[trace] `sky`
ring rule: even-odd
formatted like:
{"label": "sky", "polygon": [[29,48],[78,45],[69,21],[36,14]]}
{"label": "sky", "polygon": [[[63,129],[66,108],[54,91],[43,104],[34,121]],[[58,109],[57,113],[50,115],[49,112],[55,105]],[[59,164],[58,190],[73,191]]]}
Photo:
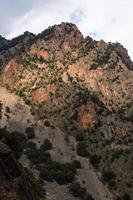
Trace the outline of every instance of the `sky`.
{"label": "sky", "polygon": [[77,25],[77,26],[84,36],[88,35],[97,40],[103,39],[108,42],[119,42],[126,47],[133,61],[133,30],[132,26],[133,16],[133,0],[0,0],[0,35],[10,39],[21,34],[26,31],[29,31],[37,34],[37,33],[41,32],[49,26],[63,22],[71,22]]}

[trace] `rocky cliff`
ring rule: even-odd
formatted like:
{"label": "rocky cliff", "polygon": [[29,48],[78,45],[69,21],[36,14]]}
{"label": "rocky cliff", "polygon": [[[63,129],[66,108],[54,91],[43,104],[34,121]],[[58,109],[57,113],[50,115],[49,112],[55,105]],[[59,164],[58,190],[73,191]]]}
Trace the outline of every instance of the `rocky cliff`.
{"label": "rocky cliff", "polygon": [[[53,199],[66,200],[75,198],[68,194],[74,193],[70,185],[75,181],[81,182],[80,190],[86,190],[87,192],[78,195],[81,199],[92,198],[99,200],[132,198],[132,177],[131,179],[133,137],[132,132],[133,128],[132,123],[133,111],[132,98],[133,90],[133,63],[130,58],[126,49],[120,43],[107,43],[102,40],[98,41],[94,40],[89,36],[85,38],[75,25],[70,23],[63,23],[49,28],[37,35],[27,32],[21,36],[9,41],[0,36],[0,57],[1,61],[0,88],[2,95],[0,99],[1,103],[1,127],[6,126],[9,130],[18,131],[21,126],[21,131],[24,135],[31,134],[26,143],[27,145],[24,149],[21,161],[26,157],[30,163],[30,167],[38,174],[39,173]],[[73,176],[65,183],[59,178],[66,168],[66,163],[71,166],[75,159],[81,161],[82,169],[72,172],[68,166],[66,171]],[[90,177],[94,174],[92,183],[93,187],[90,187]],[[32,133],[26,132],[29,127],[32,129]],[[42,141],[49,139],[54,148],[52,148],[48,141]],[[54,162],[63,163],[63,166]],[[50,147],[42,149],[45,145]],[[56,171],[56,167],[61,169]],[[62,187],[58,185],[67,185]],[[85,178],[87,173],[88,179]],[[90,193],[91,197],[87,197]],[[60,140],[60,145],[57,144]],[[38,160],[35,159],[38,155]],[[58,197],[57,193],[61,194]],[[34,143],[29,145],[30,142]]]}

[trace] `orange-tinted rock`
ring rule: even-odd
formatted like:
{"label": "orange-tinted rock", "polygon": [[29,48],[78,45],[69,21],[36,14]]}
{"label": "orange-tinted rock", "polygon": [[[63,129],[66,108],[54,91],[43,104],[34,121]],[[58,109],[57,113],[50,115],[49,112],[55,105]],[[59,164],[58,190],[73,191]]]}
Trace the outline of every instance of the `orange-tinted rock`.
{"label": "orange-tinted rock", "polygon": [[3,78],[4,82],[7,82],[11,80],[11,81],[17,78],[18,75],[21,68],[20,64],[18,60],[20,58],[14,58],[10,60],[6,66],[5,71],[4,69]]}
{"label": "orange-tinted rock", "polygon": [[104,96],[108,96],[110,93],[109,85],[105,84],[101,86],[102,93],[106,95]]}
{"label": "orange-tinted rock", "polygon": [[83,105],[79,107],[81,108],[78,108],[78,117],[79,125],[84,128],[90,128],[94,127],[98,120],[98,118],[96,112],[94,103],[91,101],[86,104],[88,105]]}
{"label": "orange-tinted rock", "polygon": [[64,42],[63,45],[63,49],[67,51],[70,49],[70,46],[68,42]]}
{"label": "orange-tinted rock", "polygon": [[39,50],[35,47],[33,46],[30,51],[31,54],[37,56],[41,56],[46,60],[50,59],[49,58],[49,54],[48,51],[44,50]]}
{"label": "orange-tinted rock", "polygon": [[68,73],[73,77],[79,77],[80,78],[85,77],[86,72],[86,68],[85,70],[86,66],[84,65],[84,61],[82,57],[79,61],[80,62],[74,63],[76,64],[70,65],[68,67]]}
{"label": "orange-tinted rock", "polygon": [[46,51],[42,51],[41,50],[40,55],[47,60],[49,59],[49,55],[48,51],[44,50]]}
{"label": "orange-tinted rock", "polygon": [[37,104],[40,103],[47,101],[50,93],[54,93],[56,89],[54,85],[49,85],[45,88],[40,88],[34,91],[31,96],[32,96],[32,101]]}
{"label": "orange-tinted rock", "polygon": [[56,64],[58,69],[64,68],[64,66],[61,62],[57,61]]}

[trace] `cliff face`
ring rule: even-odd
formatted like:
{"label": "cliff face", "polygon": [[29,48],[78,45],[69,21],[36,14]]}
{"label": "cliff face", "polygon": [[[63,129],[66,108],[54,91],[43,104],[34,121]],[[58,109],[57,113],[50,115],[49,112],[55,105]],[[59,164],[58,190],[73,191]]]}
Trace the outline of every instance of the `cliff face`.
{"label": "cliff face", "polygon": [[[65,155],[67,151],[72,154],[68,161],[73,161],[73,157],[77,158],[77,153],[84,166],[83,170],[77,176],[79,181],[83,185],[81,177],[85,177],[84,175],[89,170],[86,166],[85,161],[82,160],[81,156],[89,158],[92,162],[102,178],[103,182],[109,187],[113,195],[113,200],[119,198],[124,198],[123,193],[129,193],[132,197],[132,181],[130,177],[131,173],[132,142],[133,140],[132,130],[133,130],[132,122],[133,104],[132,106],[133,96],[133,63],[130,58],[126,49],[120,43],[107,43],[102,40],[96,41],[89,37],[84,38],[81,33],[74,24],[68,23],[63,23],[49,28],[36,36],[27,32],[20,36],[10,41],[0,37],[0,62],[1,66],[0,83],[0,90],[2,95],[0,98],[2,104],[1,115],[1,126],[6,126],[12,130],[20,130],[25,134],[28,125],[33,127],[36,137],[31,139],[39,148],[45,135],[55,144],[54,148],[50,155],[56,160],[67,160]],[[115,173],[115,179],[111,178],[107,184],[105,179],[103,171],[111,172]],[[106,197],[98,197],[96,193],[89,187],[90,183],[88,180],[86,187],[96,199],[102,200]],[[42,169],[43,163],[39,164],[34,163],[35,170]],[[69,141],[71,149],[67,149],[64,139]],[[8,90],[8,95],[2,93],[3,88]],[[71,137],[75,137],[78,142],[71,141]],[[121,175],[124,170],[126,179]],[[60,149],[58,145],[58,139],[61,142]],[[123,170],[117,170],[120,164]],[[62,189],[56,189],[58,193]],[[14,100],[18,96],[19,100]],[[105,195],[106,196],[105,190],[102,190]],[[68,199],[63,196],[63,200]],[[16,186],[13,185],[13,191]],[[54,185],[53,188],[59,188]],[[45,134],[42,133],[45,129]],[[54,192],[51,189],[50,193]],[[106,198],[111,200],[111,197]]]}
{"label": "cliff face", "polygon": [[37,200],[39,199],[39,195],[37,195],[33,187],[29,181],[24,175],[20,169],[21,168],[18,163],[11,151],[7,145],[1,142],[0,143],[0,199],[3,200]]}
{"label": "cliff face", "polygon": [[[16,46],[9,48],[9,52],[17,48],[17,53],[12,54],[12,58],[7,61],[2,74],[3,83],[12,91],[24,97],[26,101],[37,105],[45,103],[48,104],[52,101],[51,105],[46,108],[49,108],[56,103],[56,107],[59,107],[60,102],[59,98],[56,98],[58,92],[59,94],[63,88],[69,87],[70,93],[74,90],[73,94],[75,98],[73,98],[68,94],[70,102],[77,98],[76,97],[74,86],[77,90],[79,86],[83,90],[85,89],[98,98],[110,112],[119,112],[126,119],[132,118],[132,92],[133,94],[132,79],[133,75],[132,68],[133,64],[129,57],[126,49],[121,44],[106,43],[103,41],[94,41],[91,37],[84,38],[75,25],[67,23],[61,23],[63,24],[50,27],[36,37],[29,33],[26,33],[22,36],[18,37]],[[22,46],[24,47],[22,53],[20,49]],[[65,92],[63,94],[65,97]],[[28,41],[32,40],[32,42]],[[2,50],[1,54],[3,54]]]}
{"label": "cliff face", "polygon": [[[27,98],[32,95],[32,90],[38,90],[38,88],[47,87],[52,81],[56,86],[56,81],[60,79],[68,82],[69,78],[81,85],[88,88],[88,90],[97,95],[99,99],[103,102],[110,111],[112,110],[117,111],[125,107],[130,104],[132,96],[132,85],[131,81],[132,77],[132,63],[126,51],[123,46],[117,43],[115,44],[108,44],[103,41],[95,41],[90,38],[84,38],[74,24],[63,23],[60,25],[51,27],[35,37],[31,34],[24,34],[21,39],[18,38],[16,46],[8,49],[9,52],[14,52],[12,55],[14,58],[7,63],[3,74],[4,83],[9,83],[10,90],[23,90]],[[34,39],[33,45],[29,46],[30,42],[29,42],[33,37]],[[25,54],[20,52],[23,45]],[[34,85],[27,91],[28,85],[29,85]],[[46,79],[48,83],[44,83],[44,78]],[[19,55],[14,56],[19,51],[20,51]],[[16,53],[14,49],[18,49]],[[62,78],[66,76],[66,80]],[[10,85],[11,81],[14,85]],[[3,54],[2,50],[1,54]]]}

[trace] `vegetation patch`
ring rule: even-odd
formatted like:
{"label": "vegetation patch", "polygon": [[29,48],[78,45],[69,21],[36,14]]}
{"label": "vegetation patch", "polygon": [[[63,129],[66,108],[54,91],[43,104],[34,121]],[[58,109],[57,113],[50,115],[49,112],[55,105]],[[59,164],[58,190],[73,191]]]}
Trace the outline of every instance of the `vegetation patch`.
{"label": "vegetation patch", "polygon": [[94,199],[91,194],[88,193],[85,187],[82,187],[79,182],[72,182],[70,185],[70,190],[73,196],[81,198],[83,200],[94,200]]}
{"label": "vegetation patch", "polygon": [[17,132],[9,132],[4,128],[5,129],[0,129],[0,138],[10,147],[17,159],[21,157],[19,156],[21,156],[24,149],[26,145],[26,137],[24,136],[25,135]]}

